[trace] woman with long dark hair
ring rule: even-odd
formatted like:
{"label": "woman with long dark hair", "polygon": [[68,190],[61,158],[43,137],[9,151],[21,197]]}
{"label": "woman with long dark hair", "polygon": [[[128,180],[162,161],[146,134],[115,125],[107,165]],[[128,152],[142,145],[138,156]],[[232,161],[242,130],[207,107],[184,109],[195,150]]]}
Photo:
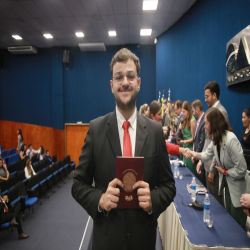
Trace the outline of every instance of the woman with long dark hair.
{"label": "woman with long dark hair", "polygon": [[26,144],[22,144],[20,149],[19,154],[20,160],[25,161],[25,158],[29,156],[26,155]]}
{"label": "woman with long dark hair", "polygon": [[245,229],[246,221],[246,217],[241,206],[240,199],[241,195],[245,192],[246,183],[245,180],[247,167],[245,159],[243,155],[243,151],[241,145],[239,141],[233,132],[229,124],[221,112],[216,108],[210,108],[205,115],[205,127],[212,142],[204,152],[198,153],[190,150],[190,154],[197,159],[202,160],[202,162],[208,161],[215,156],[217,162],[216,166],[215,166],[219,173],[219,187],[218,194],[225,186],[225,191],[226,209],[239,224]]}
{"label": "woman with long dark hair", "polygon": [[[183,140],[179,141],[178,145],[179,144],[183,145],[183,148],[187,148],[191,150],[193,149],[193,140],[196,121],[193,115],[192,116],[191,106],[189,102],[188,101],[184,101],[182,105],[182,111],[184,120],[184,124],[180,123],[179,127],[181,130],[182,135],[183,133]],[[193,164],[191,159],[184,158],[183,161],[186,166],[191,170],[194,175],[197,175],[195,165]]]}
{"label": "woman with long dark hair", "polygon": [[17,139],[18,145],[17,150],[19,154],[21,147],[23,144],[23,139],[22,130],[20,129],[18,129],[17,134]]}

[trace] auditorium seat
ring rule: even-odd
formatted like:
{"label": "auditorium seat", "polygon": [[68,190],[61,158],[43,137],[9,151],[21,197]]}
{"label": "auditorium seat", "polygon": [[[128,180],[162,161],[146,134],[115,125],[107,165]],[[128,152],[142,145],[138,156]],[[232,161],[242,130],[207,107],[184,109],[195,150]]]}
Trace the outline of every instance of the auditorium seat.
{"label": "auditorium seat", "polygon": [[14,154],[9,156],[9,160],[8,164],[12,164],[18,162],[16,161],[20,160],[20,158],[18,153]]}
{"label": "auditorium seat", "polygon": [[16,148],[11,148],[9,151],[9,156],[12,155],[16,154]]}
{"label": "auditorium seat", "polygon": [[8,154],[8,150],[5,150],[1,151],[1,159],[2,157],[5,161],[7,165],[8,163],[9,158]]}

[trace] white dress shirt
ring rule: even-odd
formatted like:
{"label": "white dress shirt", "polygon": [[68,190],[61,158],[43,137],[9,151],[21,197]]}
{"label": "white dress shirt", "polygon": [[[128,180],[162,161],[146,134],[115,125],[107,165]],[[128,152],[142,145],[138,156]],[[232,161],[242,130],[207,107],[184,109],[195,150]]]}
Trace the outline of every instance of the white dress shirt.
{"label": "white dress shirt", "polygon": [[[128,130],[129,131],[132,147],[132,154],[134,157],[135,149],[136,136],[137,122],[137,111],[135,107],[135,110],[133,114],[129,119],[128,121],[130,122],[130,126]],[[122,126],[123,126],[124,121],[126,121],[124,117],[122,115],[118,110],[116,106],[116,112],[118,129],[122,154],[123,156],[123,144],[124,130]]]}

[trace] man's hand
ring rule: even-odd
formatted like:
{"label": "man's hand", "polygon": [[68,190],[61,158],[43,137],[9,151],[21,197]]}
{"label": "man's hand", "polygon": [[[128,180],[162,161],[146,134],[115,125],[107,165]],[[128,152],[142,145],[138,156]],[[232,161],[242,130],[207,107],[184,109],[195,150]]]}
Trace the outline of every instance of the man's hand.
{"label": "man's hand", "polygon": [[224,169],[219,166],[217,162],[215,167],[217,170],[217,171],[223,174],[224,173]]}
{"label": "man's hand", "polygon": [[199,161],[196,167],[196,170],[198,174],[201,174],[201,169],[202,163],[203,162]]}
{"label": "man's hand", "polygon": [[245,193],[244,195],[243,193],[240,199],[241,206],[245,208],[250,208],[250,194]]}
{"label": "man's hand", "polygon": [[123,184],[119,179],[115,178],[114,180],[110,182],[106,191],[101,197],[99,203],[99,208],[103,210],[109,211],[117,207],[117,202],[118,204],[120,193],[120,189],[116,186],[119,186],[123,188],[124,185]]}
{"label": "man's hand", "polygon": [[213,185],[214,183],[214,173],[213,172],[209,172],[208,179],[209,183]]}
{"label": "man's hand", "polygon": [[190,150],[189,148],[185,148],[184,151],[183,156],[188,159],[191,157]]}
{"label": "man's hand", "polygon": [[152,210],[151,194],[150,191],[149,184],[145,182],[141,181],[138,181],[133,185],[133,189],[137,189],[138,187],[137,193],[139,202],[139,206],[146,212],[148,212]]}
{"label": "man's hand", "polygon": [[249,209],[243,209],[243,212],[248,216],[250,216]]}

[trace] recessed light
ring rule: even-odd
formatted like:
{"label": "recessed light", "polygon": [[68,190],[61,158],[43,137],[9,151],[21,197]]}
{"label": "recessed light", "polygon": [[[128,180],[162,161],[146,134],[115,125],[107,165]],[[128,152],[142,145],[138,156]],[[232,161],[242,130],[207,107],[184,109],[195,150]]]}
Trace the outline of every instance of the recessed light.
{"label": "recessed light", "polygon": [[54,37],[50,34],[43,34],[44,37],[48,39],[52,39]]}
{"label": "recessed light", "polygon": [[77,32],[74,34],[78,37],[84,37],[84,36],[83,32]]}
{"label": "recessed light", "polygon": [[109,36],[116,36],[116,31],[109,31],[108,34],[109,32]]}
{"label": "recessed light", "polygon": [[140,32],[140,36],[150,36],[152,32],[152,29],[141,29]]}
{"label": "recessed light", "polygon": [[22,36],[21,38],[19,35],[12,35],[13,38],[17,40],[22,40]]}
{"label": "recessed light", "polygon": [[143,3],[143,10],[155,10],[157,9],[158,1],[159,0],[144,0]]}

